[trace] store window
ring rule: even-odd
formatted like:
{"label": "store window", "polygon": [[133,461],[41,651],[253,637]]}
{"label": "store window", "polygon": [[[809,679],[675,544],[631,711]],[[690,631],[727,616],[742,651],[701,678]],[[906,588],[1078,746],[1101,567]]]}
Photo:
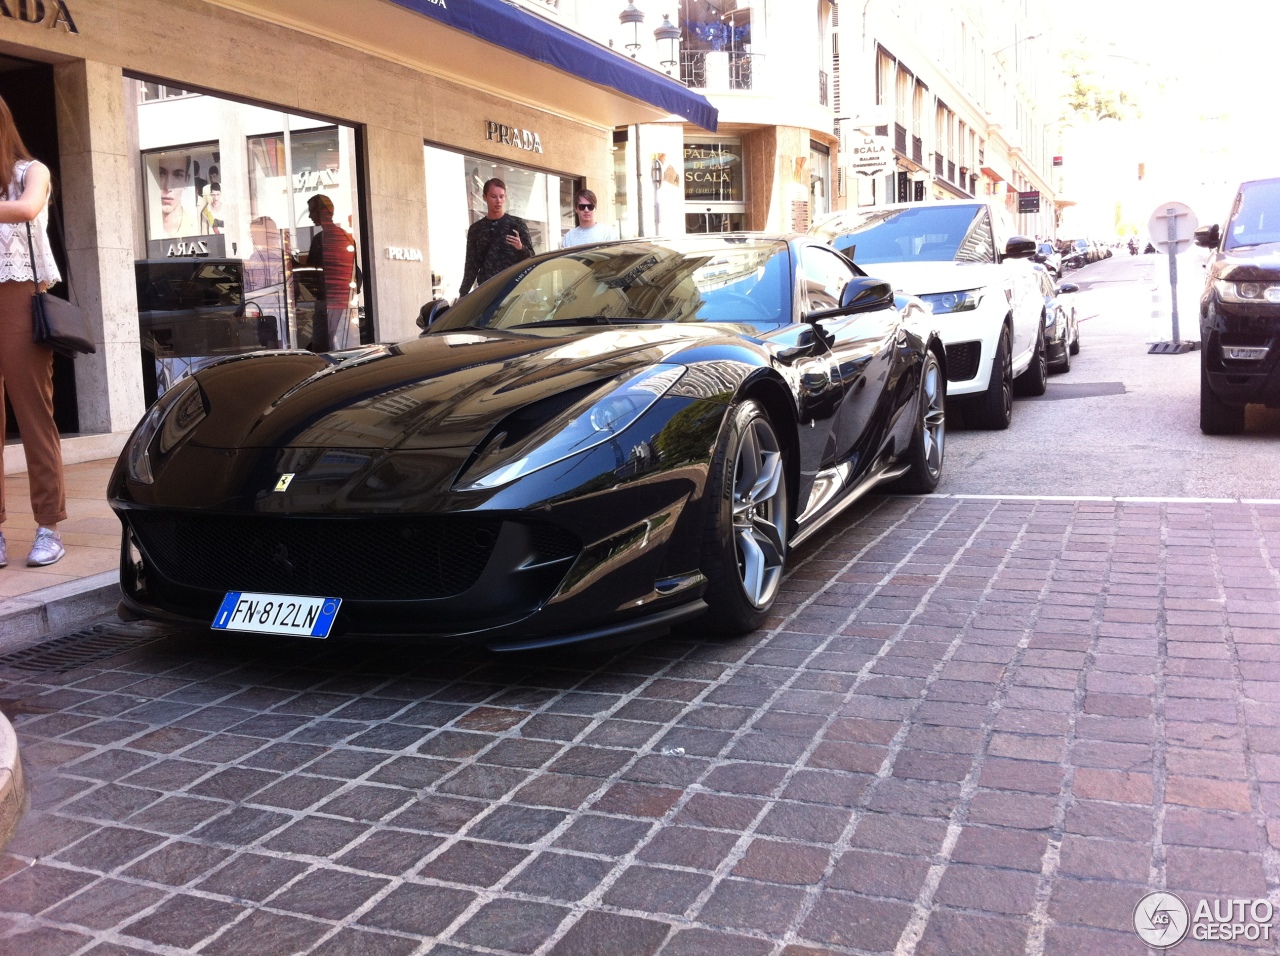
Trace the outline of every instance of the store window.
{"label": "store window", "polygon": [[576,225],[572,206],[574,195],[580,179],[427,145],[425,151],[429,256],[432,275],[433,298],[454,299],[458,294],[465,266],[466,238],[469,227],[488,213],[482,190],[484,183],[493,178],[501,179],[506,187],[506,213],[525,220],[537,254],[560,248],[562,237]]}
{"label": "store window", "polygon": [[127,79],[136,108],[137,173],[141,182],[136,273],[145,394],[151,401],[183,374],[226,355],[268,348],[343,349],[373,340],[372,318],[367,312],[362,268],[362,208],[358,187],[356,128],[137,79]]}
{"label": "store window", "polygon": [[745,190],[742,146],[740,140],[724,139],[701,139],[684,143],[684,194],[687,233],[740,231],[746,228]]}

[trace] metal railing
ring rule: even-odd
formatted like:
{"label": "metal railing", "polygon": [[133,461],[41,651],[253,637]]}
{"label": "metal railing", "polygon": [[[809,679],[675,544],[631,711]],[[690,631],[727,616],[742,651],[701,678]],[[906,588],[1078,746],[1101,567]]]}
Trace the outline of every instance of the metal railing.
{"label": "metal railing", "polygon": [[[708,87],[707,66],[707,58],[710,51],[697,51],[681,50],[680,55],[680,71],[681,83],[690,88],[703,89]],[[726,51],[728,66],[728,88],[734,90],[752,90],[754,54],[738,51]]]}
{"label": "metal railing", "polygon": [[729,88],[735,90],[747,90],[752,89],[752,64],[753,54],[736,51],[729,51]]}

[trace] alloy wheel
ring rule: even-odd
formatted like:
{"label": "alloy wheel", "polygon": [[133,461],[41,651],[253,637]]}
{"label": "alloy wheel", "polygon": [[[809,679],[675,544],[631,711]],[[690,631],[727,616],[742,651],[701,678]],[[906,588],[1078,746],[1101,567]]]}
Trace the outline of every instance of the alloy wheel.
{"label": "alloy wheel", "polygon": [[740,581],[748,601],[756,608],[763,608],[771,603],[780,585],[784,568],[786,507],[783,458],[777,438],[768,422],[762,418],[755,418],[743,432],[735,457],[733,484],[733,534]]}
{"label": "alloy wheel", "polygon": [[924,407],[922,413],[924,457],[930,475],[936,478],[940,474],[942,466],[945,434],[945,385],[942,380],[941,370],[935,356],[930,351],[924,365],[922,382]]}

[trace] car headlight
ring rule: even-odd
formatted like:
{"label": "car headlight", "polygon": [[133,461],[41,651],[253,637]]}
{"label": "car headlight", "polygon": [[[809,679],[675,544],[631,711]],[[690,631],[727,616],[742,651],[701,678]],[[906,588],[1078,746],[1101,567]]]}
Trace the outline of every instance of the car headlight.
{"label": "car headlight", "polygon": [[148,485],[154,482],[151,454],[153,450],[160,456],[166,455],[175,447],[205,418],[207,413],[204,396],[195,379],[189,378],[177,383],[163,394],[149,409],[132,436],[126,449],[126,465],[128,474],[134,480]]}
{"label": "car headlight", "polygon": [[1219,279],[1214,282],[1215,289],[1222,301],[1238,303],[1280,303],[1280,283],[1271,283],[1263,281],[1247,281],[1239,282]]}
{"label": "car headlight", "polygon": [[527,450],[513,461],[502,462],[511,452],[498,440],[479,455],[459,487],[462,491],[492,489],[609,441],[634,423],[678,381],[685,371],[683,366],[657,365],[612,382],[602,392],[597,390],[551,422],[527,443]]}
{"label": "car headlight", "polygon": [[918,295],[919,298],[928,304],[934,314],[942,314],[976,310],[982,300],[982,289]]}

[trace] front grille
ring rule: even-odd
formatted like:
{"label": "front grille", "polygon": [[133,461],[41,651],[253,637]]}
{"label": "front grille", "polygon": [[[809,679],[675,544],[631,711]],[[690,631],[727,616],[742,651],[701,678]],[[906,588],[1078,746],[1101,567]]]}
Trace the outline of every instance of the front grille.
{"label": "front grille", "polygon": [[181,586],[216,591],[248,591],[342,597],[353,600],[433,599],[459,595],[474,585],[486,566],[502,525],[501,518],[446,518],[364,517],[358,518],[213,515],[134,511],[127,516],[141,548],[160,576]]}
{"label": "front grille", "polygon": [[951,344],[945,347],[947,366],[947,375],[948,381],[958,382],[973,379],[978,373],[979,363],[981,355],[981,343],[976,341]]}

